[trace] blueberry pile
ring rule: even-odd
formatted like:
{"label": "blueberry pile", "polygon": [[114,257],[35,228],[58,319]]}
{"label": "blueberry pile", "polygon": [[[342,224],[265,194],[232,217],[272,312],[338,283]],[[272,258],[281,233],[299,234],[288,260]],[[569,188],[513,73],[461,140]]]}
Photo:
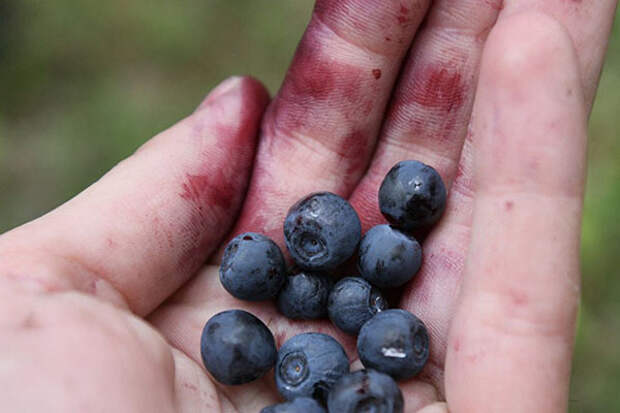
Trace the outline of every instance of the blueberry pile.
{"label": "blueberry pile", "polygon": [[[359,216],[348,202],[335,194],[324,192],[308,195],[291,207],[284,222],[284,233],[287,249],[295,264],[289,271],[280,248],[263,234],[245,233],[237,236],[226,247],[220,269],[220,280],[224,288],[236,298],[251,301],[275,300],[278,310],[292,320],[310,320],[328,317],[334,325],[347,334],[357,335],[357,353],[366,370],[350,372],[348,358],[341,344],[331,336],[319,333],[304,333],[292,337],[277,350],[273,335],[262,321],[246,311],[233,309],[216,314],[205,324],[201,339],[201,352],[204,365],[216,381],[226,385],[240,385],[256,380],[275,367],[275,380],[278,391],[287,402],[263,408],[262,413],[309,412],[336,412],[340,413],[367,412],[400,413],[404,408],[403,396],[395,380],[407,380],[417,375],[423,368],[429,356],[429,337],[424,323],[410,312],[400,309],[390,309],[381,289],[397,289],[409,282],[421,268],[422,250],[419,242],[409,233],[427,229],[439,220],[446,206],[446,189],[440,176],[433,168],[418,161],[398,162],[388,173],[379,189],[379,208],[389,223],[373,227],[362,237]],[[343,267],[357,252],[358,275],[342,277]]]}

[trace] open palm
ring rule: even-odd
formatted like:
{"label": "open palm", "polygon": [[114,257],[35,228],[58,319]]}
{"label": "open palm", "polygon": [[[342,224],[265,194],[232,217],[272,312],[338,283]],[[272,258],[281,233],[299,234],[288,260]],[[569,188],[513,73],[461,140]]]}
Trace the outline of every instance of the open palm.
{"label": "open palm", "polygon": [[377,187],[391,166],[402,159],[418,159],[437,168],[450,189],[446,214],[424,242],[424,267],[406,289],[400,305],[424,319],[431,333],[431,359],[418,379],[401,383],[408,411],[445,409],[432,403],[446,399],[451,412],[565,411],[579,286],[578,256],[587,116],[595,92],[616,0],[434,0],[319,0],[282,88],[271,104],[264,88],[252,78],[231,78],[214,90],[191,116],[153,139],[73,200],[43,217],[0,236],[0,329],[2,411],[26,411],[203,412],[225,411],[254,412],[278,400],[272,374],[247,386],[229,387],[216,384],[200,365],[200,331],[209,317],[225,309],[243,308],[259,316],[273,332],[278,345],[298,332],[319,331],[336,336],[355,364],[355,340],[334,329],[329,322],[293,322],[279,315],[272,303],[249,303],[234,299],[220,287],[215,264],[222,245],[232,235],[246,231],[263,232],[283,246],[282,221],[289,206],[306,193],[327,189],[348,198],[360,216],[364,231],[383,220],[377,208]]}

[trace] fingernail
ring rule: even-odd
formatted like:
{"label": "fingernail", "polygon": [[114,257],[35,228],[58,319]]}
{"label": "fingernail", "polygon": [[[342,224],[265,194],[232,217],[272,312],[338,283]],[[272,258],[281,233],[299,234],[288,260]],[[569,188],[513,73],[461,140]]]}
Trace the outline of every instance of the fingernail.
{"label": "fingernail", "polygon": [[233,76],[220,83],[217,87],[207,94],[207,95],[196,109],[195,112],[197,112],[203,109],[210,104],[218,99],[222,96],[229,93],[234,90],[238,88],[242,82],[243,77],[239,76]]}

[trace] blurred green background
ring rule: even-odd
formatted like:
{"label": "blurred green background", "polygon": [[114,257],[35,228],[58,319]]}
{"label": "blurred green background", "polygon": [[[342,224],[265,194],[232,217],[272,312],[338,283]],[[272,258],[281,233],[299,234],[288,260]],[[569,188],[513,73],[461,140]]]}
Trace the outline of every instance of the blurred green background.
{"label": "blurred green background", "polygon": [[[191,112],[208,90],[229,75],[250,73],[263,80],[272,92],[276,91],[310,15],[312,2],[260,0],[245,1],[215,0],[154,1],[150,0],[53,0],[0,0],[0,233],[42,214],[76,194],[133,151],[148,138]],[[617,23],[592,118],[587,195],[583,232],[583,295],[573,376],[571,400],[572,412],[620,412],[620,149],[620,28]]]}

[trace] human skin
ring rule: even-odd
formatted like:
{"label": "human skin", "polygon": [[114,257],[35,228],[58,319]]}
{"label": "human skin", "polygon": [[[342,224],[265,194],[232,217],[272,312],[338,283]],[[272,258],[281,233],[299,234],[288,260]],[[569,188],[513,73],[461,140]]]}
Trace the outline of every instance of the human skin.
{"label": "human skin", "polygon": [[617,0],[435,0],[376,0],[320,0],[279,93],[271,100],[256,79],[231,78],[210,93],[194,114],[154,138],[71,201],[44,216],[0,236],[0,388],[3,411],[122,412],[255,412],[278,401],[272,374],[247,386],[229,387],[214,383],[200,364],[200,334],[206,320],[221,311],[236,307],[252,312],[270,327],[279,345],[296,333],[312,331],[331,334],[343,344],[356,367],[355,341],[326,322],[292,322],[279,315],[273,304],[240,302],[225,292],[217,280],[218,253],[232,236],[247,231],[263,232],[283,247],[282,223],[288,207],[309,192],[330,191],[349,199],[361,217],[363,230],[383,222],[375,197],[382,178],[392,165],[403,159],[417,159],[436,168],[450,189],[446,213],[424,242],[424,266],[404,292],[400,305],[420,317],[430,329],[431,357],[420,377],[401,384],[407,412],[561,412],[566,410],[580,278],[578,255],[584,180],[587,117],[593,101]]}

